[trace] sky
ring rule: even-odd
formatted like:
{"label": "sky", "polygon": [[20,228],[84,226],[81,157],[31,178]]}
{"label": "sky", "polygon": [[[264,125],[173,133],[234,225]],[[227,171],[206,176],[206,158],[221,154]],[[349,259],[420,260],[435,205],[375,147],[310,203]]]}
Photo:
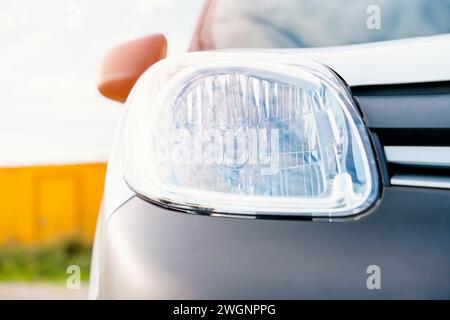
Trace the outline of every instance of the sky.
{"label": "sky", "polygon": [[37,1],[21,0],[2,0],[0,11],[0,167],[31,165],[105,161],[108,156],[116,124],[122,109],[120,104],[103,98],[95,89],[102,57],[114,46],[138,37],[158,32],[166,35],[169,45],[168,56],[182,54],[187,49],[204,0],[131,0],[127,1],[111,0],[41,0]]}

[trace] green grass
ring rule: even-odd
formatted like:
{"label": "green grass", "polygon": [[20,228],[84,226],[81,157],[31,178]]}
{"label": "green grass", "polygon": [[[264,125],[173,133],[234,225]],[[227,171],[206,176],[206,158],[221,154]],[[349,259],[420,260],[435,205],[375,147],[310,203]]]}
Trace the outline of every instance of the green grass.
{"label": "green grass", "polygon": [[34,245],[30,246],[18,245],[8,245],[0,247],[0,281],[32,281],[61,282],[66,280],[69,275],[66,272],[68,265],[78,265],[81,270],[81,280],[88,281],[91,255],[91,245],[84,241],[77,239],[67,239],[55,245]]}

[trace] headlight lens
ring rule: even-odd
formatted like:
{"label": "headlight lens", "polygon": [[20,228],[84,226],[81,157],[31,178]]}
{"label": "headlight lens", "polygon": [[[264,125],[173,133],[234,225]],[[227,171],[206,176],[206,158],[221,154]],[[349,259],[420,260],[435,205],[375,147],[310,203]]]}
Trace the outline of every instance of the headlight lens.
{"label": "headlight lens", "polygon": [[159,204],[190,212],[247,215],[278,215],[324,217],[339,217],[353,215],[367,209],[378,196],[378,180],[375,162],[367,132],[345,85],[336,75],[323,65],[286,54],[258,53],[217,53],[192,53],[179,60],[165,60],[149,69],[139,81],[127,103],[128,111],[125,139],[125,179],[137,193]]}

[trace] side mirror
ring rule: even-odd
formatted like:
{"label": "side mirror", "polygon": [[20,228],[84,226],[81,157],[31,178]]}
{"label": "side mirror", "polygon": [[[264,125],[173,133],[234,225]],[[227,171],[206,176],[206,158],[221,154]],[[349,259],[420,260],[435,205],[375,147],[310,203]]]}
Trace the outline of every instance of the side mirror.
{"label": "side mirror", "polygon": [[121,102],[125,102],[134,84],[145,70],[158,61],[166,57],[167,47],[167,41],[164,35],[160,34],[154,34],[125,43],[111,50],[104,58],[100,74],[98,85],[99,92],[104,96],[110,99]]}

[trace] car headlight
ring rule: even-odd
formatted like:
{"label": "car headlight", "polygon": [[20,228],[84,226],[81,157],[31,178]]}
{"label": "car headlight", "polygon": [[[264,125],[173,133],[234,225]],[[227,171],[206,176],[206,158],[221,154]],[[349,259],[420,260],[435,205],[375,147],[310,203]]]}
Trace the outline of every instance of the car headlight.
{"label": "car headlight", "polygon": [[124,150],[124,175],[128,185],[140,195],[155,203],[178,210],[206,214],[228,214],[254,216],[275,216],[339,217],[357,214],[368,208],[378,196],[378,179],[375,161],[367,131],[359,115],[346,85],[328,68],[315,62],[286,54],[262,53],[189,53],[180,59],[167,59],[150,68],[139,80],[127,102],[128,111],[125,129]]}

